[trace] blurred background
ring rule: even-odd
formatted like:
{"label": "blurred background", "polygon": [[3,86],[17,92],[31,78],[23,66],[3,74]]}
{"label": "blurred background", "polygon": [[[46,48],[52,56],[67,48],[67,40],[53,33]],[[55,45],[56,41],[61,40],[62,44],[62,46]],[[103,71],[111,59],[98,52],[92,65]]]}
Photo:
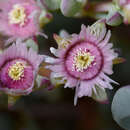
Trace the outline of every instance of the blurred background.
{"label": "blurred background", "polygon": [[[20,98],[12,108],[8,109],[6,104],[5,106],[5,101],[7,97],[3,95],[0,99],[0,130],[122,130],[116,123],[112,118],[111,108],[111,104],[113,97],[114,93],[122,86],[130,84],[130,26],[125,25],[123,24],[117,27],[113,27],[107,26],[112,32],[111,42],[112,42],[119,53],[119,55],[125,58],[126,62],[122,64],[116,65],[114,67],[114,73],[111,77],[116,81],[120,83],[120,86],[112,86],[115,88],[111,91],[107,90],[109,97],[109,104],[105,105],[104,104],[100,104],[96,102],[90,98],[84,97],[78,100],[77,106],[73,106],[73,100],[75,91],[71,89],[64,89],[63,87],[54,89],[50,91],[44,88],[39,91],[36,91],[27,96]],[[47,54],[51,55],[48,49],[52,46],[56,47],[56,44],[53,38],[53,33],[59,33],[60,29],[64,29],[70,33],[79,33],[80,31],[81,24],[90,25],[96,21],[89,18],[78,19],[74,18],[69,18],[62,16],[60,12],[56,12],[52,14],[54,15],[54,19],[49,24],[44,27],[44,31],[49,37],[47,40],[42,37],[38,37],[40,53],[43,54]]]}

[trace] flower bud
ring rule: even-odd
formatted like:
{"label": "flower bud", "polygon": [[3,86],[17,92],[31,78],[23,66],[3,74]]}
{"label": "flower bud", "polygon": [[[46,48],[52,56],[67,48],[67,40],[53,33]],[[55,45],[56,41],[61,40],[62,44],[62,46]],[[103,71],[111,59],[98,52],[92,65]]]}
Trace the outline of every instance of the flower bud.
{"label": "flower bud", "polygon": [[114,0],[114,1],[116,4],[117,5],[120,7],[121,13],[123,17],[125,25],[126,24],[130,24],[130,0]]}

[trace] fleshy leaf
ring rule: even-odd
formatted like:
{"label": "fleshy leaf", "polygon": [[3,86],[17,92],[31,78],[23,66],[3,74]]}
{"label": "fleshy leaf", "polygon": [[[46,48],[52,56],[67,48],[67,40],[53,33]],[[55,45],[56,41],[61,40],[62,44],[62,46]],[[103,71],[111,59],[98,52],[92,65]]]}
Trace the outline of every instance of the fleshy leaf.
{"label": "fleshy leaf", "polygon": [[84,7],[83,6],[86,2],[86,0],[62,0],[61,3],[61,7],[60,5],[61,11],[63,14],[64,15],[69,17],[77,15],[75,14],[81,11],[80,10]]}
{"label": "fleshy leaf", "polygon": [[106,23],[109,25],[114,26],[118,26],[119,25],[123,22],[123,18],[119,12],[109,12],[109,14],[108,14]]}
{"label": "fleshy leaf", "polygon": [[96,94],[93,90],[92,98],[97,101],[101,103],[106,104],[108,103],[108,97],[106,92],[105,89],[101,88],[97,86],[95,86],[96,92]]}
{"label": "fleshy leaf", "polygon": [[32,39],[28,39],[25,44],[26,44],[26,46],[30,48],[31,47],[34,51],[38,52],[38,47],[37,43],[33,40]]}
{"label": "fleshy leaf", "polygon": [[108,14],[106,18],[106,22],[107,24],[112,26],[116,26],[120,25],[123,21],[123,18],[120,12],[120,7],[116,4],[112,4],[109,10],[108,9]]}
{"label": "fleshy leaf", "polygon": [[116,57],[113,61],[113,64],[119,64],[125,62],[125,59],[120,57],[117,58]]}
{"label": "fleshy leaf", "polygon": [[56,10],[60,8],[60,6],[61,0],[43,0],[44,2],[50,10]]}
{"label": "fleshy leaf", "polygon": [[115,95],[113,99],[112,106],[112,112],[114,120],[123,128],[126,130],[130,130],[130,85],[125,87],[124,87],[118,90]]}

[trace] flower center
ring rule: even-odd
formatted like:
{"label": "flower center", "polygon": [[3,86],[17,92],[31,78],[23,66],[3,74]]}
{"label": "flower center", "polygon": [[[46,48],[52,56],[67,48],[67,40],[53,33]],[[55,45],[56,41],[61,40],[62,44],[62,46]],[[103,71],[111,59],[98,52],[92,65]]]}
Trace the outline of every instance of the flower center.
{"label": "flower center", "polygon": [[9,66],[8,74],[11,79],[16,80],[20,80],[23,76],[24,78],[24,71],[25,65],[21,62],[17,62],[14,64],[10,67]]}
{"label": "flower center", "polygon": [[69,48],[66,52],[64,58],[64,67],[68,74],[70,76],[77,79],[83,80],[87,80],[87,81],[95,78],[101,71],[103,67],[104,62],[104,58],[100,49],[96,44],[90,42],[84,41],[81,41],[77,42],[71,46]]}
{"label": "flower center", "polygon": [[94,60],[94,56],[91,55],[90,52],[86,52],[81,50],[78,50],[77,54],[74,56],[74,60],[73,65],[74,70],[78,71],[79,72],[83,72],[83,70],[88,68]]}
{"label": "flower center", "polygon": [[26,21],[26,17],[25,8],[22,6],[18,4],[16,4],[12,7],[14,8],[9,12],[8,16],[9,18],[9,23],[12,24],[20,24],[18,25],[23,26],[24,25]]}

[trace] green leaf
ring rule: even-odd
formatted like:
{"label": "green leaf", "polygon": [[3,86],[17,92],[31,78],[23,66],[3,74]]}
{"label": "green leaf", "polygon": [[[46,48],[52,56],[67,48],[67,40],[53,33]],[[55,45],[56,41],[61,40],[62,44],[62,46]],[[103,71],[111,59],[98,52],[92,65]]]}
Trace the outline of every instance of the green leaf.
{"label": "green leaf", "polygon": [[77,15],[75,14],[81,11],[80,10],[82,9],[84,2],[85,4],[84,0],[62,0],[60,8],[62,13],[64,13],[62,14],[69,17]]}
{"label": "green leaf", "polygon": [[112,106],[112,112],[114,120],[123,128],[126,130],[130,130],[130,85],[125,87],[124,87],[118,90],[115,95],[113,99]]}
{"label": "green leaf", "polygon": [[60,8],[60,6],[61,0],[44,0],[45,4],[47,5],[50,10],[56,10]]}
{"label": "green leaf", "polygon": [[110,12],[107,17],[107,21],[106,22],[107,24],[112,26],[116,26],[120,25],[123,21],[123,17],[121,16],[119,12]]}
{"label": "green leaf", "polygon": [[32,47],[31,48],[35,51],[38,52],[38,47],[37,43],[33,40],[32,39],[28,39],[25,43],[28,48]]}
{"label": "green leaf", "polygon": [[116,26],[120,25],[123,21],[123,18],[120,12],[120,9],[118,5],[114,4],[113,4],[110,9],[107,17],[106,16],[107,21],[106,22],[107,24],[112,26]]}

